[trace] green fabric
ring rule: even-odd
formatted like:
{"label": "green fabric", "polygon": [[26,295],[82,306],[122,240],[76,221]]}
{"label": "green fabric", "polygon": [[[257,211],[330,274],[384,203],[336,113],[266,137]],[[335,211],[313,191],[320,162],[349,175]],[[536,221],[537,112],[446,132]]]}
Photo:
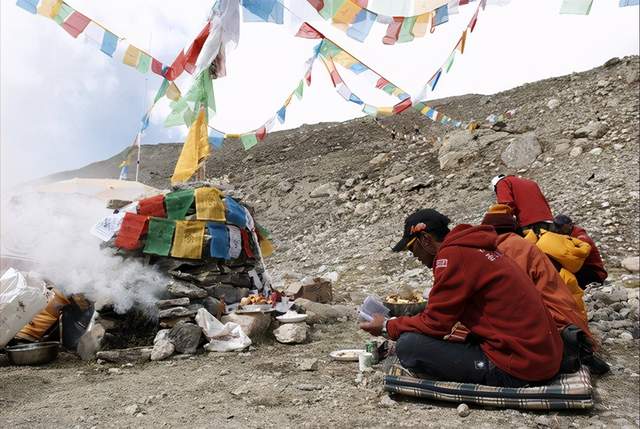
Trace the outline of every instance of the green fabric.
{"label": "green fabric", "polygon": [[570,14],[589,15],[593,0],[563,0],[560,11],[560,14]]}
{"label": "green fabric", "polygon": [[338,47],[333,43],[325,39],[324,39],[321,45],[320,52],[323,56],[328,57],[332,57],[336,55],[342,51],[343,50]]}
{"label": "green fabric", "polygon": [[324,0],[324,4],[323,8],[318,13],[326,20],[332,19],[343,4],[344,4],[345,0]]}
{"label": "green fabric", "polygon": [[455,58],[455,53],[452,53],[449,57],[446,64],[445,65],[445,72],[448,73],[452,66]]}
{"label": "green fabric", "polygon": [[169,85],[169,81],[166,79],[164,79],[154,98],[154,103],[156,103],[163,97],[164,97],[167,91]]}
{"label": "green fabric", "polygon": [[[170,104],[172,111],[166,119],[164,125],[167,127],[182,125],[191,126],[195,118],[196,114],[203,106],[207,108],[207,119],[215,113],[215,100],[212,82],[208,69],[204,69],[195,79],[189,91],[181,99]],[[193,108],[189,107],[193,104]]]}
{"label": "green fabric", "polygon": [[74,12],[74,9],[69,6],[68,5],[63,3],[60,8],[57,15],[53,18],[59,25],[62,25],[67,18]]}
{"label": "green fabric", "polygon": [[415,15],[411,17],[405,17],[402,24],[397,41],[400,43],[404,43],[412,41],[414,38],[412,31],[417,18]]}
{"label": "green fabric", "polygon": [[187,213],[194,201],[194,189],[187,189],[169,193],[165,197],[165,204],[167,211],[167,218],[173,220],[184,220]]}
{"label": "green fabric", "polygon": [[396,88],[396,86],[392,84],[388,83],[381,89],[385,92],[391,95],[393,95],[393,93]]}
{"label": "green fabric", "polygon": [[137,70],[142,73],[146,73],[149,71],[151,63],[151,57],[147,54],[143,52],[141,52],[138,65]]}
{"label": "green fabric", "polygon": [[240,138],[245,150],[248,150],[255,146],[258,142],[257,137],[254,132],[253,134],[249,134],[241,135]]}
{"label": "green fabric", "polygon": [[149,222],[148,233],[145,246],[143,250],[144,253],[154,254],[162,256],[168,256],[170,252],[175,228],[175,221],[162,218],[154,218],[152,217]]}
{"label": "green fabric", "polygon": [[304,82],[302,81],[300,81],[298,86],[295,91],[295,95],[299,100],[302,99],[303,95],[304,87]]}

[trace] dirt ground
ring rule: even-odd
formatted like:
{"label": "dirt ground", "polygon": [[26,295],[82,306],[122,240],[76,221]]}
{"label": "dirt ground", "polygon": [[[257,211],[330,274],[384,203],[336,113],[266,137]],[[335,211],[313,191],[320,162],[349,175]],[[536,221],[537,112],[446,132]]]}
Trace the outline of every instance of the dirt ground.
{"label": "dirt ground", "polygon": [[[0,355],[0,428],[39,428],[62,427],[86,428],[129,427],[242,427],[259,428],[282,427],[469,427],[638,427],[639,368],[637,341],[632,346],[618,345],[609,348],[606,357],[613,367],[612,373],[595,381],[597,404],[592,411],[551,413],[472,408],[471,414],[465,418],[458,417],[455,404],[414,400],[394,397],[395,405],[382,406],[379,399],[384,395],[380,368],[357,381],[358,373],[357,363],[333,362],[327,355],[335,349],[362,347],[368,336],[359,331],[353,321],[329,325],[315,325],[309,344],[289,346],[269,341],[257,344],[248,353],[206,353],[186,358],[129,366],[81,362],[72,355],[62,354],[55,364],[32,368],[10,366],[5,356]],[[298,370],[299,360],[309,358],[318,359],[318,368],[315,372]]]}

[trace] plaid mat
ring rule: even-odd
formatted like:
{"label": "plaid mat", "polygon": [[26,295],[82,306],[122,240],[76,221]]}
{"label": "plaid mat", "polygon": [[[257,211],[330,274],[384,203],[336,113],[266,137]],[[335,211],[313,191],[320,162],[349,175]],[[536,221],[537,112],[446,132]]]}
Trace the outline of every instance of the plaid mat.
{"label": "plaid mat", "polygon": [[474,384],[439,381],[435,381],[417,377],[408,370],[402,367],[397,358],[388,358],[385,367],[384,389],[390,392],[409,396],[460,403],[461,402],[504,408],[537,409],[549,410],[570,409],[588,409],[593,407],[593,392],[590,373],[587,368],[583,367],[576,373],[560,375],[546,385],[533,387],[517,388],[496,387]]}

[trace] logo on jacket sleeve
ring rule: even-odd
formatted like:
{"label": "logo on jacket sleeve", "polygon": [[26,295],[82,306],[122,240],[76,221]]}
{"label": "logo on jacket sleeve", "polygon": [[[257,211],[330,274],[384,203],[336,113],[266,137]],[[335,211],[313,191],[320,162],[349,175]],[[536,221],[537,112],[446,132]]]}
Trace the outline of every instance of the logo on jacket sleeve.
{"label": "logo on jacket sleeve", "polygon": [[448,265],[448,259],[438,259],[437,261],[436,259],[435,267],[436,269],[441,268],[446,268]]}

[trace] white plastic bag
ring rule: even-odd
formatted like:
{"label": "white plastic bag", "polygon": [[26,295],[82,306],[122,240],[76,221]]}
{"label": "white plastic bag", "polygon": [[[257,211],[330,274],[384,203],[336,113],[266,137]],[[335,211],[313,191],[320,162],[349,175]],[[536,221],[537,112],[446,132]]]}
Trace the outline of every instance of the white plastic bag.
{"label": "white plastic bag", "polygon": [[230,322],[223,324],[219,321],[205,309],[201,308],[198,311],[195,318],[197,323],[202,329],[204,334],[211,341],[203,347],[208,351],[221,352],[238,351],[246,348],[252,344],[251,340],[237,323]]}
{"label": "white plastic bag", "polygon": [[47,289],[44,282],[29,278],[29,279],[13,268],[9,268],[0,279],[0,348],[4,347],[19,331],[33,319],[33,317],[45,308],[50,298],[50,293]]}

